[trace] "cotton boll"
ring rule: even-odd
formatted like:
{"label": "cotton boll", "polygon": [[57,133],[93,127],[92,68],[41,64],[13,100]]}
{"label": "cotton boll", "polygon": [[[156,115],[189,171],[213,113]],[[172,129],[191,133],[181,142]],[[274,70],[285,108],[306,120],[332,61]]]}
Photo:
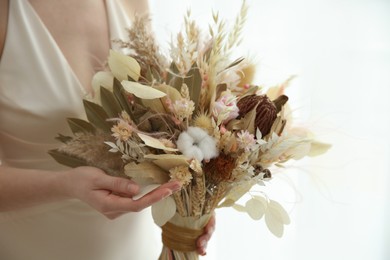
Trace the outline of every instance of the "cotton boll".
{"label": "cotton boll", "polygon": [[207,132],[206,132],[202,129],[198,127],[189,127],[187,131],[190,136],[198,143],[202,141],[202,139],[206,138],[208,136]]}
{"label": "cotton boll", "polygon": [[201,141],[198,145],[202,152],[205,160],[209,160],[218,156],[219,153],[216,145],[216,141],[212,138],[208,136]]}
{"label": "cotton boll", "polygon": [[178,149],[183,152],[185,150],[189,148],[193,145],[194,141],[194,139],[186,132],[182,132],[179,136],[179,137],[176,143]]}
{"label": "cotton boll", "polygon": [[177,141],[177,147],[182,154],[189,158],[195,158],[200,162],[204,159],[208,160],[217,156],[218,152],[216,145],[216,141],[210,136],[202,129],[198,127],[189,127],[186,131],[181,133]]}
{"label": "cotton boll", "polygon": [[195,146],[190,146],[192,147],[186,148],[186,149],[182,151],[184,155],[190,158],[194,158],[198,160],[198,161],[202,161],[204,159],[204,155],[202,151],[199,147]]}

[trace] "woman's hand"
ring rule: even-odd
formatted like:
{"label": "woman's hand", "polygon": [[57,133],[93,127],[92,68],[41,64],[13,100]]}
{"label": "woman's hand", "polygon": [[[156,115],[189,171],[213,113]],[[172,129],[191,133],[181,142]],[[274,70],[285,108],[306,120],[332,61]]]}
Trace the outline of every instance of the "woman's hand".
{"label": "woman's hand", "polygon": [[198,238],[197,243],[197,250],[198,254],[202,255],[202,256],[206,255],[207,244],[215,230],[215,226],[216,222],[215,218],[215,214],[214,212],[208,223],[205,227],[204,229],[204,233]]}
{"label": "woman's hand", "polygon": [[174,181],[164,184],[137,200],[133,200],[132,197],[138,194],[141,188],[134,182],[130,180],[118,177],[107,176],[102,170],[92,167],[78,167],[65,172],[64,177],[66,179],[65,192],[71,197],[80,199],[100,212],[110,219],[116,218],[128,212],[138,212],[148,207],[173,193],[181,188],[181,186],[179,182]]}

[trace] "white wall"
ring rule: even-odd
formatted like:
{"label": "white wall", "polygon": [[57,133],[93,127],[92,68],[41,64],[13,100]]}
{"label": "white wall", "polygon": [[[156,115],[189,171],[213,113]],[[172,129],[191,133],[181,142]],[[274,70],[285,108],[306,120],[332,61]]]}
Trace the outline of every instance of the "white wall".
{"label": "white wall", "polygon": [[[258,0],[248,1],[250,7],[243,48],[237,52],[256,56],[259,66],[256,82],[269,85],[280,82],[292,74],[299,75],[287,91],[298,122],[314,130],[320,139],[332,143],[333,147],[329,153],[316,159],[306,159],[293,165],[282,174],[276,176],[268,188],[269,194],[280,201],[290,212],[292,223],[287,227],[283,239],[274,238],[267,230],[263,220],[255,222],[247,216],[229,209],[217,211],[217,230],[211,242],[207,260],[253,259],[292,260],[342,260],[346,259],[363,260],[381,260],[390,259],[388,244],[390,240],[390,169],[390,90],[390,1],[382,0]],[[200,0],[150,0],[155,30],[160,41],[170,40],[170,32],[179,30],[186,8],[191,7],[195,18],[204,26],[211,21],[210,9],[219,10],[222,17],[233,19],[242,1],[232,0],[218,0],[214,1]]]}

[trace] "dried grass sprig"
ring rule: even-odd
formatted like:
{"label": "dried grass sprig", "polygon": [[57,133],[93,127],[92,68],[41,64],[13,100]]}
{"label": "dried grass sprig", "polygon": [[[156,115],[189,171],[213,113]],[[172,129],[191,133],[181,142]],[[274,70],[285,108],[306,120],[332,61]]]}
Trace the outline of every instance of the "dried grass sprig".
{"label": "dried grass sprig", "polygon": [[120,44],[120,48],[126,48],[133,51],[133,55],[141,65],[141,74],[145,75],[149,68],[151,67],[158,71],[162,77],[168,66],[165,58],[161,53],[159,48],[155,40],[154,34],[150,31],[150,20],[148,16],[140,16],[136,15],[132,25],[127,31],[128,33],[129,41],[125,41],[118,39],[113,42]]}
{"label": "dried grass sprig", "polygon": [[124,174],[123,169],[125,164],[123,160],[119,157],[113,153],[109,152],[108,146],[104,142],[108,140],[112,140],[112,136],[101,132],[99,132],[95,134],[89,133],[77,133],[74,138],[58,148],[58,151],[83,160],[89,165],[94,166],[101,169],[105,171],[109,174],[115,176],[128,177]]}

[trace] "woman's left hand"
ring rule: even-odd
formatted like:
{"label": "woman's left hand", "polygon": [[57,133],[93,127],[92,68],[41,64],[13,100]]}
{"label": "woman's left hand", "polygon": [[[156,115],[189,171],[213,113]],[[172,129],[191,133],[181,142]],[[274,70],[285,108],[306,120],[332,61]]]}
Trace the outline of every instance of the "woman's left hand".
{"label": "woman's left hand", "polygon": [[197,239],[197,250],[198,254],[203,256],[206,255],[206,250],[208,242],[214,232],[216,223],[215,217],[215,213],[214,212],[208,223],[205,227],[204,229],[204,233]]}

